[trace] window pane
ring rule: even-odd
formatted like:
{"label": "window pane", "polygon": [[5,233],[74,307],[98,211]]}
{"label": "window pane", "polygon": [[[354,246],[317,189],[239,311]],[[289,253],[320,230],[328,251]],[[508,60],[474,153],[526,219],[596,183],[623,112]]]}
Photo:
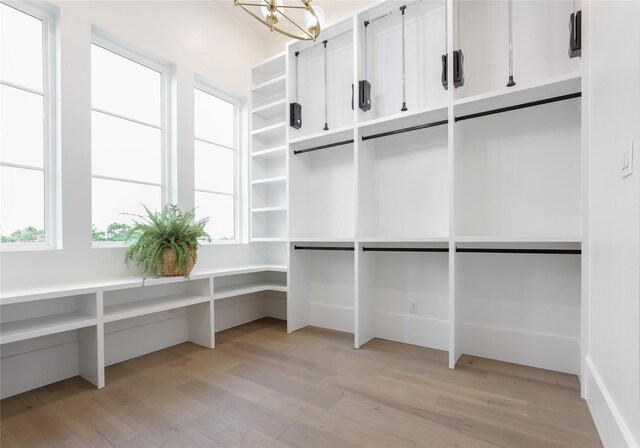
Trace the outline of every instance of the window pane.
{"label": "window pane", "polygon": [[213,191],[234,194],[234,155],[235,151],[199,141],[195,141],[195,188]]}
{"label": "window pane", "polygon": [[[94,178],[92,182],[92,193],[93,225],[95,229],[108,235],[110,225],[125,224],[130,224],[132,217],[122,213],[145,214],[142,203],[153,212],[161,209],[161,187],[144,185],[126,182],[106,180]],[[100,240],[94,232],[94,240]],[[114,240],[121,240],[120,237]]]}
{"label": "window pane", "polygon": [[2,242],[44,242],[45,211],[44,198],[44,172],[8,167],[0,167],[0,184],[1,188],[0,197],[1,201],[0,210],[0,232],[2,236]]}
{"label": "window pane", "polygon": [[235,230],[234,221],[235,215],[234,198],[231,196],[211,193],[195,192],[196,219],[200,219],[210,217],[206,230],[210,235],[213,240],[235,240]]}
{"label": "window pane", "polygon": [[39,167],[43,167],[44,144],[43,97],[39,95],[2,85],[0,91],[1,114],[0,119],[0,161],[5,162]]}
{"label": "window pane", "polygon": [[162,95],[161,80],[161,73],[93,44],[92,49],[92,107],[158,126],[161,126],[161,99]]}
{"label": "window pane", "polygon": [[94,175],[102,175],[146,182],[161,183],[162,149],[162,130],[106,115],[95,111],[92,114],[92,171]]}
{"label": "window pane", "polygon": [[0,58],[1,64],[0,79],[38,91],[43,91],[43,46],[42,21],[36,18],[15,9],[4,4],[0,4]]}
{"label": "window pane", "polygon": [[230,103],[200,90],[196,89],[194,101],[195,117],[195,137],[228,147],[234,147],[234,105]]}

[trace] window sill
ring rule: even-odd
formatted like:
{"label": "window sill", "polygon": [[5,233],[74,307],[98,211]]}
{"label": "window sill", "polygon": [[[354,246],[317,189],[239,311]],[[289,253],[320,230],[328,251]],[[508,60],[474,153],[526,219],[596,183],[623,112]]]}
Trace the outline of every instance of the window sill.
{"label": "window sill", "polygon": [[4,243],[0,245],[0,252],[4,253],[25,252],[33,252],[56,251],[61,250],[61,248],[54,246],[50,244],[42,243],[27,244],[15,243]]}

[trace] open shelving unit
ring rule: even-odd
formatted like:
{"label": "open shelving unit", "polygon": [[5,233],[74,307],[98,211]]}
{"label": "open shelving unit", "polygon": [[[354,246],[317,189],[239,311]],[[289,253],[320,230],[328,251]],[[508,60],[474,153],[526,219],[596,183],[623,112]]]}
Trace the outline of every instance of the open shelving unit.
{"label": "open shelving unit", "polygon": [[[208,348],[215,347],[215,308],[227,301],[242,300],[242,296],[287,299],[286,266],[257,265],[236,267],[206,272],[193,272],[188,280],[183,277],[156,278],[124,278],[40,288],[33,290],[3,291],[0,300],[0,345],[2,349],[1,373],[3,380],[1,384],[3,398],[73,376],[80,375],[101,389],[105,384],[104,367],[152,351],[147,341],[128,341],[124,348],[117,334],[135,318],[161,316],[162,311],[183,310],[187,325],[187,340]],[[45,370],[38,368],[43,361],[37,354],[43,350],[58,361]],[[26,370],[30,375],[18,375]],[[162,344],[162,336],[157,339]]]}
{"label": "open shelving unit", "polygon": [[286,59],[283,52],[251,69],[251,78],[253,85],[251,103],[251,166],[250,170],[251,186],[251,242],[284,242],[287,235],[287,136]]}
{"label": "open shelving unit", "polygon": [[[376,336],[448,351],[451,369],[463,353],[580,374],[581,279],[586,165],[582,140],[582,82],[580,59],[567,56],[567,23],[573,5],[568,1],[514,2],[514,86],[507,88],[507,3],[480,1],[441,1],[378,2],[323,30],[330,61],[331,37],[340,35],[332,46],[353,57],[336,67],[328,63],[328,105],[342,104],[342,113],[329,117],[329,130],[321,130],[324,121],[322,45],[298,56],[298,102],[302,104],[302,129],[288,129],[289,229],[288,331],[311,324],[353,332],[356,349]],[[464,86],[454,86],[452,62],[447,67],[448,89],[442,85],[441,56],[447,53],[449,62],[457,48],[464,50]],[[351,109],[351,87],[365,78],[371,83],[371,110],[360,110],[356,90],[355,109]],[[291,43],[286,50],[288,76],[294,85],[296,53],[309,43]],[[407,110],[402,112],[402,8],[405,4],[405,83]],[[288,101],[296,100],[294,88],[288,88]]]}

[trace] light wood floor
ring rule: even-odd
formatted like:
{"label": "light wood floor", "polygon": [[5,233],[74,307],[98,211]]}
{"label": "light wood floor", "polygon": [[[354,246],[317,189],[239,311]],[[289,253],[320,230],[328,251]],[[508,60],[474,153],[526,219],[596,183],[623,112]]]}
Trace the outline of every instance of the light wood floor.
{"label": "light wood floor", "polygon": [[182,447],[390,447],[593,447],[602,446],[585,402],[579,398],[579,383],[575,376],[465,356],[454,371],[447,369],[447,353],[378,339],[357,350],[352,350],[353,336],[310,327],[287,336],[283,322],[265,319],[219,333],[214,351],[186,343],[107,368],[107,386],[101,391],[77,377],[1,401],[2,447]]}

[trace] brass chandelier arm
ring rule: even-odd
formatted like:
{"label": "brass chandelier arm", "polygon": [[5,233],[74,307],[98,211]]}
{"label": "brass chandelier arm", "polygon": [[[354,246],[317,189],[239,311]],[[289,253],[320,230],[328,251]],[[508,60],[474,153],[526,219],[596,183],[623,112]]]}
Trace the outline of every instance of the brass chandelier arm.
{"label": "brass chandelier arm", "polygon": [[[276,31],[288,37],[299,40],[316,40],[320,33],[320,23],[317,15],[315,11],[310,5],[310,1],[301,0],[304,6],[287,6],[283,5],[277,7],[273,14],[277,13],[279,14],[290,22],[304,34],[302,35],[297,35],[280,28],[273,23],[270,23],[250,9],[249,7],[263,7],[270,4],[269,0],[264,0],[264,3],[246,3],[239,0],[234,0],[235,6],[239,6],[245,11],[257,20],[266,26],[272,31]],[[313,31],[311,32],[303,28],[284,13],[281,9],[302,9],[308,11],[315,19],[317,25],[313,27]]]}
{"label": "brass chandelier arm", "polygon": [[[296,23],[286,15],[282,12],[279,10],[276,11],[285,18],[313,40],[317,37],[305,30]],[[316,16],[316,21],[318,20]],[[314,15],[315,17],[315,12]]]}

